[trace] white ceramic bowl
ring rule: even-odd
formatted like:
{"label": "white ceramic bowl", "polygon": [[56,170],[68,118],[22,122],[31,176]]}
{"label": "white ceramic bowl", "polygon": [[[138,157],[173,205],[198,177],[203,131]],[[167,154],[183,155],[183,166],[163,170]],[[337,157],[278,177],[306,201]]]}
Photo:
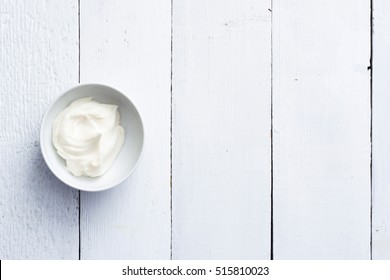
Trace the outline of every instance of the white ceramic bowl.
{"label": "white ceramic bowl", "polygon": [[[109,86],[98,84],[83,84],[70,89],[56,99],[49,107],[42,121],[40,137],[40,142],[42,153],[47,165],[57,178],[66,184],[76,189],[87,191],[102,191],[114,187],[129,177],[136,167],[141,157],[144,144],[144,129],[140,115],[134,104],[121,92]],[[71,174],[66,168],[66,161],[58,155],[52,141],[52,128],[53,122],[57,115],[74,100],[79,98],[93,96],[96,101],[103,103],[119,105],[118,109],[121,117],[120,123],[124,128],[126,133],[124,143],[118,155],[113,164],[107,172],[101,176],[92,178],[83,176],[77,177]]]}

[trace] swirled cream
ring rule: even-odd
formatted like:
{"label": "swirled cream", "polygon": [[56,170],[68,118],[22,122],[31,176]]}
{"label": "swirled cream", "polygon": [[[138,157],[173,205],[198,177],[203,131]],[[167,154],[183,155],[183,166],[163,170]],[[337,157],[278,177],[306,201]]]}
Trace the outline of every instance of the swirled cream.
{"label": "swirled cream", "polygon": [[120,117],[117,105],[103,104],[93,100],[92,96],[75,100],[58,115],[53,123],[53,127],[52,140],[58,154],[66,161],[67,168],[74,176],[84,176],[95,177],[103,175],[109,169],[119,152],[123,144],[125,135],[125,130],[120,124]]}

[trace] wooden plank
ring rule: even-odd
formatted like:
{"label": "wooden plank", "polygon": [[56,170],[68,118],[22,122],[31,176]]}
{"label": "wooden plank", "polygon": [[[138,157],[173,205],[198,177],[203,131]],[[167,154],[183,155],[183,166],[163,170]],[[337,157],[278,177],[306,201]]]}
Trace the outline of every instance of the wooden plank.
{"label": "wooden plank", "polygon": [[81,193],[81,259],[170,259],[170,119],[171,23],[171,6],[169,0],[132,0],[108,1],[82,0],[80,9],[81,19],[81,82],[96,82],[109,84],[125,92],[137,105],[143,118],[146,136],[145,151],[142,161],[131,178],[112,190],[101,193]]}
{"label": "wooden plank", "polygon": [[275,0],[273,6],[273,57],[274,151],[274,253],[276,259],[368,259],[370,255],[370,72],[367,68],[370,64],[370,0],[315,1],[305,0],[299,1]]}
{"label": "wooden plank", "polygon": [[373,144],[372,156],[373,161],[372,165],[373,171],[373,208],[372,217],[373,221],[372,236],[372,255],[373,259],[390,259],[390,191],[389,187],[390,181],[390,135],[388,126],[390,119],[390,81],[388,77],[390,69],[390,36],[389,32],[390,28],[390,2],[383,0],[375,0],[373,3],[374,30],[373,35],[373,132],[372,136]]}
{"label": "wooden plank", "polygon": [[243,1],[210,1],[181,0],[173,2],[173,168],[172,176],[173,259],[268,259],[270,255],[270,162],[271,57],[271,22],[270,1],[247,0]]}
{"label": "wooden plank", "polygon": [[37,1],[0,1],[0,118],[1,122],[0,141],[0,259],[78,259],[78,192],[66,186],[53,176],[45,164],[39,148],[39,134],[42,117],[50,102],[63,91],[78,82],[78,70],[77,1],[72,0],[56,1],[35,0]]}

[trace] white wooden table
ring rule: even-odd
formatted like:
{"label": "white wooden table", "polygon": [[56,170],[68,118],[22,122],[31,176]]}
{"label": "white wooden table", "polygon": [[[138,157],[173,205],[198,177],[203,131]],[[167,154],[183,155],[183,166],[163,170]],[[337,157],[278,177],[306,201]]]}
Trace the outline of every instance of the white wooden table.
{"label": "white wooden table", "polygon": [[[48,0],[0,0],[0,259],[342,259],[390,259],[390,1],[384,0],[175,0]],[[78,83],[97,82],[112,85],[124,91],[139,107],[145,123],[147,138],[145,154],[141,164],[133,176],[118,187],[102,193],[81,193],[66,186],[53,176],[43,161],[39,146],[39,130],[42,117],[49,103],[63,91]]]}

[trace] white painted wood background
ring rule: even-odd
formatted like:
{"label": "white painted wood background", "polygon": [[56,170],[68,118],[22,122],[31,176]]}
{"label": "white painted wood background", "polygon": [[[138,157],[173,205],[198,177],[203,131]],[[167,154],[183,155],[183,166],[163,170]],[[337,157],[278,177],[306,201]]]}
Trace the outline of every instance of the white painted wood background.
{"label": "white painted wood background", "polygon": [[[329,259],[390,259],[390,136],[388,124],[390,120],[390,32],[390,3],[385,0],[228,0],[97,0],[30,1],[24,0],[1,0],[0,8],[0,259]],[[116,188],[102,193],[79,193],[57,180],[46,167],[39,149],[39,130],[42,117],[49,103],[63,91],[80,82],[97,82],[110,84],[123,90],[139,107],[145,123],[147,138],[144,158],[134,175]]]}

